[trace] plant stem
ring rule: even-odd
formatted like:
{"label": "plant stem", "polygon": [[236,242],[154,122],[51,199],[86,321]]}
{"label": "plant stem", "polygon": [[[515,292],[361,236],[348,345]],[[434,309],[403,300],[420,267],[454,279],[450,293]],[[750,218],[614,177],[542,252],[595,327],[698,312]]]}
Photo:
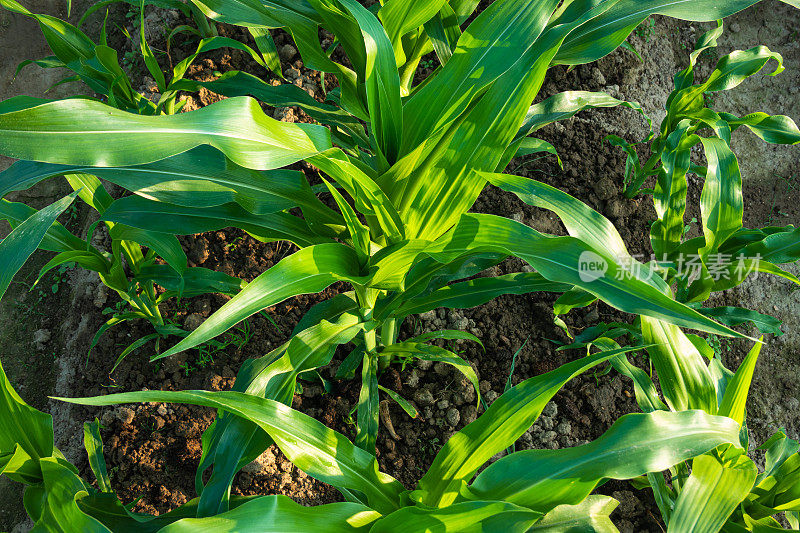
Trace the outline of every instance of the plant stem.
{"label": "plant stem", "polygon": [[[397,322],[395,318],[391,318],[384,321],[381,326],[381,342],[383,346],[388,346],[395,343],[397,332],[396,330],[397,326]],[[380,356],[378,363],[379,370],[383,370],[389,366],[393,360],[393,356],[391,355]]]}

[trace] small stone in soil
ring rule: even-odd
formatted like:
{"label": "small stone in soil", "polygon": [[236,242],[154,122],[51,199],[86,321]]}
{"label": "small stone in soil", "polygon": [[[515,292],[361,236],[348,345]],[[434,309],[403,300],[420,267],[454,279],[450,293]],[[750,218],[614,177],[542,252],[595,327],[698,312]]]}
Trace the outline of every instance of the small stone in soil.
{"label": "small stone in soil", "polygon": [[192,313],[186,317],[184,322],[184,326],[187,330],[192,331],[196,330],[204,321],[204,319],[202,315],[198,313]]}
{"label": "small stone in soil", "polygon": [[280,48],[279,53],[280,58],[284,61],[290,61],[294,58],[297,53],[297,51],[293,46],[289,44],[285,44]]}
{"label": "small stone in soil", "polygon": [[117,407],[116,413],[117,419],[125,425],[130,424],[134,419],[135,415],[134,411],[129,408],[123,406]]}
{"label": "small stone in soil", "polygon": [[408,375],[407,379],[405,383],[411,388],[415,388],[418,386],[419,382],[419,376],[416,371],[416,369],[412,369],[410,373]]}
{"label": "small stone in soil", "polygon": [[461,416],[459,411],[454,407],[450,407],[446,413],[446,420],[449,425],[453,427],[457,426],[460,420]]}
{"label": "small stone in soil", "polygon": [[550,402],[546,404],[542,412],[542,416],[549,418],[552,418],[556,416],[558,411],[556,403]]}
{"label": "small stone in soil", "polygon": [[473,422],[477,419],[477,410],[475,405],[470,404],[461,409],[461,417],[465,424],[469,424]]}
{"label": "small stone in soil", "polygon": [[419,389],[414,395],[414,401],[419,405],[424,407],[432,405],[434,403],[434,399],[432,393],[427,389]]}
{"label": "small stone in soil", "polygon": [[545,431],[540,438],[543,443],[549,443],[554,441],[557,437],[557,433],[554,431]]}
{"label": "small stone in soil", "polygon": [[50,341],[51,337],[51,332],[46,329],[39,329],[34,332],[32,342],[39,350],[43,350],[46,343]]}

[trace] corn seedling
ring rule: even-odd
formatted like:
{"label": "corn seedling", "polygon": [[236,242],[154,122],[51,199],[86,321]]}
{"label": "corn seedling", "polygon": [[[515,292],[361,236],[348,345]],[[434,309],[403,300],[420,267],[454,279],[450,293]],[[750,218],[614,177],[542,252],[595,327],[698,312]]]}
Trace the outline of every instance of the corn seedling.
{"label": "corn seedling", "polygon": [[[59,253],[41,269],[37,283],[50,270],[71,263],[98,272],[102,282],[117,293],[128,304],[127,308],[114,310],[111,317],[99,330],[91,343],[90,352],[104,332],[113,326],[132,319],[145,319],[153,325],[156,332],[135,341],[121,352],[113,368],[127,355],[153,339],[157,350],[161,339],[171,335],[184,336],[188,333],[163,318],[158,305],[172,296],[189,296],[210,292],[235,294],[243,283],[238,279],[205,269],[188,269],[186,256],[174,235],[154,231],[148,232],[132,227],[105,221],[111,241],[111,253],[101,252],[91,244],[92,229],[84,242],[57,223],[53,225],[41,248]],[[75,74],[58,83],[80,80],[102,96],[108,104],[143,116],[176,111],[181,107],[174,101],[178,91],[167,91],[156,105],[134,90],[130,80],[117,63],[115,51],[107,46],[104,22],[99,44],[94,43],[76,27],[53,17],[33,14],[12,0],[3,0],[2,6],[14,12],[32,17],[40,24],[54,55],[41,60],[26,61],[19,65],[18,71],[31,63],[47,68],[68,68]],[[82,200],[101,215],[114,201],[96,175],[81,173],[66,173],[54,168],[52,176],[62,175]],[[0,216],[15,228],[36,211],[28,206],[3,199],[0,205]],[[232,43],[220,38],[212,38],[200,44],[199,50],[173,70],[173,82],[179,81],[192,61],[204,50]],[[25,185],[26,162],[18,162],[6,171],[13,179],[0,189],[0,197]],[[142,37],[141,49],[152,74],[158,69],[148,45]],[[156,284],[168,290],[159,296],[156,290]],[[119,177],[124,180],[136,180],[134,175]],[[115,177],[102,175],[104,179],[115,183]],[[160,258],[166,265],[155,263]]]}
{"label": "corn seedling", "polygon": [[[760,447],[768,454],[765,468],[762,472],[747,454],[749,445],[745,406],[762,343],[755,344],[735,373],[725,368],[712,346],[698,336],[684,334],[679,328],[667,327],[645,318],[642,323],[645,340],[652,343],[647,349],[658,374],[661,394],[647,374],[630,363],[622,353],[609,361],[619,373],[633,380],[636,401],[643,412],[685,412],[689,410],[701,410],[709,415],[724,416],[734,420],[740,428],[740,444],[724,445],[691,460],[679,463],[669,469],[669,479],[662,473],[650,473],[632,481],[636,488],[651,488],[669,532],[698,531],[750,531],[783,530],[775,516],[780,515],[796,530],[800,501],[796,494],[800,480],[800,457],[798,443],[779,431]],[[592,341],[592,346],[602,349],[618,350],[620,345],[606,337]]]}
{"label": "corn seedling", "polygon": [[[730,148],[731,134],[744,125],[761,139],[774,144],[800,144],[800,130],[790,117],[755,112],[740,118],[726,113],[718,113],[705,106],[704,94],[735,88],[747,78],[760,72],[772,58],[779,65],[770,75],[778,75],[783,69],[781,56],[761,45],[745,51],[737,50],[719,59],[714,70],[703,84],[694,84],[693,68],[700,54],[713,48],[722,32],[722,22],[702,36],[690,56],[690,65],[674,77],[675,89],[667,99],[667,114],[651,144],[652,155],[645,164],[641,164],[634,146],[613,135],[609,141],[627,151],[626,175],[628,183],[626,193],[630,196],[642,191],[641,186],[648,177],[656,176],[655,188],[645,192],[652,193],[658,219],[651,226],[650,236],[655,268],[670,286],[675,287],[677,300],[696,306],[709,299],[712,293],[726,290],[741,284],[750,274],[765,273],[780,276],[800,286],[798,278],[778,265],[800,260],[800,230],[792,225],[749,229],[743,227],[744,206],[741,175],[737,158]],[[780,322],[769,316],[738,307],[697,308],[699,312],[730,326],[751,323],[763,333],[781,335]],[[688,183],[687,174],[695,174],[703,180],[700,202],[702,237],[688,238],[685,224]],[[573,289],[556,302],[556,316],[597,299],[584,290]],[[691,162],[691,149],[696,146],[703,146],[707,162],[704,167]],[[700,136],[703,131],[710,133],[710,137]]]}

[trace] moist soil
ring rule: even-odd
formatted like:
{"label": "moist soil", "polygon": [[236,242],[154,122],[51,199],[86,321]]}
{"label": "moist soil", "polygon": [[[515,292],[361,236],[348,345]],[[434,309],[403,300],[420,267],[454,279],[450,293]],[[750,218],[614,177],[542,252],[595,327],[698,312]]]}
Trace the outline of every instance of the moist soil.
{"label": "moist soil", "polygon": [[[139,404],[104,409],[67,406],[47,399],[49,395],[88,396],[135,390],[229,390],[243,361],[261,356],[288,340],[300,317],[313,306],[347,288],[337,284],[318,294],[295,297],[254,315],[220,338],[224,347],[190,351],[150,363],[156,347],[151,343],[128,355],[112,373],[115,360],[128,344],[153,331],[146,322],[125,323],[108,331],[87,358],[90,340],[107,317],[101,311],[118,303],[94,275],[74,269],[49,274],[29,291],[48,254],[37,253],[18,277],[0,307],[0,330],[4,343],[3,364],[17,390],[33,406],[54,414],[57,444],[88,480],[94,479],[81,448],[81,423],[100,418],[106,459],[113,486],[124,502],[137,501],[133,510],[161,514],[195,497],[195,472],[201,456],[201,434],[217,416],[214,410],[185,405]],[[645,138],[648,126],[639,113],[620,108],[585,112],[568,121],[543,128],[538,136],[553,144],[563,161],[563,169],[552,156],[513,159],[506,171],[540,180],[571,194],[609,217],[634,255],[650,258],[649,226],[656,216],[649,196],[623,197],[624,154],[603,140],[611,133],[633,141]],[[435,310],[405,322],[400,338],[444,328],[471,331],[484,345],[461,341],[449,345],[473,365],[480,379],[480,393],[489,404],[507,387],[583,356],[582,350],[558,350],[569,338],[553,321],[554,294],[538,293],[504,297],[470,310]],[[382,421],[378,444],[379,467],[412,489],[448,438],[482,413],[471,384],[447,365],[419,363],[392,366],[380,376],[380,382],[416,404],[420,415],[412,420],[395,402],[388,403],[390,422]],[[658,122],[673,74],[685,66],[690,48],[709,24],[690,24],[657,17],[630,36],[643,61],[621,49],[591,65],[552,68],[537,100],[564,90],[603,90],[615,97],[640,101]],[[573,379],[557,394],[536,423],[516,442],[516,449],[571,447],[596,439],[622,414],[638,411],[630,382],[601,368]],[[749,166],[778,169],[745,176],[745,223],[749,227],[800,222],[800,166],[795,152],[764,159],[754,136],[748,135],[740,147],[750,154]],[[192,266],[203,266],[250,281],[295,250],[287,243],[261,243],[239,230],[231,229],[180,238]],[[338,491],[295,468],[274,445],[236,476],[233,494],[284,494],[307,506],[342,500]],[[336,380],[334,375],[350,347],[342,346],[321,373],[332,385],[329,393],[317,382],[302,382],[291,405],[353,439],[354,427],[350,414],[358,399],[360,380]],[[763,397],[752,409],[751,442],[760,443],[781,425],[797,439],[799,393],[793,371],[785,378],[758,374],[752,397]],[[664,527],[650,491],[634,490],[628,483],[611,481],[597,490],[621,501],[612,518],[622,531],[663,531]],[[773,282],[725,292],[713,304],[743,306],[774,313],[789,323],[797,312],[798,298],[787,283]],[[514,196],[488,185],[472,210],[505,216],[552,234],[566,233],[553,213],[526,205]],[[230,70],[244,70],[278,83],[279,79],[236,50],[221,49],[201,56],[188,76],[203,81]],[[208,295],[162,304],[162,315],[191,330],[228,300],[224,295]],[[287,34],[274,32],[285,78],[321,98],[320,74],[304,68]],[[598,302],[563,318],[573,334],[600,322],[632,322],[632,317]],[[766,44],[787,56],[788,84],[797,83],[798,49],[787,32],[779,31],[768,43],[761,32],[737,48]],[[0,485],[0,530],[28,528],[18,505],[20,489]],[[147,31],[152,47],[166,48],[160,25],[188,23],[172,12],[153,10]],[[14,198],[41,207],[67,189],[53,179]],[[762,356],[769,368],[792,354],[797,340],[769,340]],[[62,217],[68,228],[83,236],[97,216],[82,205]],[[749,348],[746,343],[722,340],[718,352],[728,368],[735,368]],[[197,42],[178,39],[161,61],[165,70],[191,53]],[[768,25],[770,16],[764,7],[735,16],[734,25]],[[687,221],[698,218],[701,182],[692,179],[689,189]],[[220,98],[205,90],[185,96],[188,110],[207,105]],[[264,108],[267,113],[285,121],[312,121],[301,110]],[[523,262],[511,258],[480,275],[498,275],[525,270]],[[141,64],[127,64],[146,92],[156,91]],[[238,28],[219,24],[219,33],[252,44],[249,34]],[[773,111],[799,118],[795,95]],[[787,28],[798,27],[797,13],[785,8],[783,20]],[[710,73],[712,57],[701,57],[698,79]],[[416,75],[424,79],[436,58],[430,56]],[[308,165],[297,164],[313,183],[320,179]],[[789,299],[771,305],[770,297],[778,291]],[[97,246],[109,245],[101,234],[93,239]],[[699,235],[698,224],[689,224],[690,236]],[[126,24],[124,8],[112,15]],[[130,44],[116,36],[118,46],[130,50]],[[18,86],[3,97],[26,92]],[[648,363],[637,355],[635,362],[646,369]],[[778,2],[767,2],[769,8],[782,9]],[[328,75],[326,90],[335,86]],[[110,185],[113,195],[123,192]]]}

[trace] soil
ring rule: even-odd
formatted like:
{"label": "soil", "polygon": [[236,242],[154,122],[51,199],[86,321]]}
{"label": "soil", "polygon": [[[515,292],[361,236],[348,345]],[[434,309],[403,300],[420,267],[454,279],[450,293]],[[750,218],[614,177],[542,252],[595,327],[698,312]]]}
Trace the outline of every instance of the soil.
{"label": "soil", "polygon": [[[97,416],[102,421],[106,457],[113,484],[123,501],[138,500],[134,510],[162,514],[194,497],[194,476],[201,452],[200,435],[214,419],[215,411],[198,407],[156,404],[90,409],[50,401],[47,396],[86,396],[133,390],[231,389],[238,368],[248,358],[259,357],[287,340],[301,315],[344,288],[335,284],[321,294],[295,297],[254,316],[223,337],[228,346],[218,351],[192,351],[151,364],[152,343],[129,355],[112,374],[108,374],[122,348],[152,330],[147,323],[126,323],[106,333],[87,361],[88,345],[105,318],[100,310],[117,303],[93,275],[77,269],[46,276],[34,290],[28,290],[48,256],[38,252],[16,279],[0,305],[0,336],[4,346],[3,365],[20,394],[31,404],[53,414],[57,445],[88,479],[93,479],[82,449],[81,424]],[[539,131],[539,136],[553,144],[564,162],[563,170],[552,157],[513,160],[507,171],[541,180],[576,196],[611,219],[633,254],[650,257],[649,226],[656,214],[645,196],[628,201],[622,194],[624,156],[602,139],[611,134],[638,141],[647,135],[647,123],[634,111],[622,108],[587,112]],[[479,374],[481,393],[489,403],[503,391],[508,378],[515,384],[581,356],[580,352],[556,350],[568,338],[553,322],[553,295],[505,296],[473,309],[431,311],[403,325],[401,338],[444,327],[470,331],[482,339],[486,351],[470,342],[459,342],[458,348]],[[380,382],[416,403],[421,415],[413,420],[393,402],[389,413],[396,438],[383,426],[378,441],[379,466],[411,489],[448,437],[480,415],[470,383],[448,366],[419,363],[383,372]],[[616,97],[639,102],[658,125],[674,74],[686,65],[689,49],[710,24],[690,24],[655,16],[655,24],[643,26],[629,38],[644,60],[624,50],[570,71],[562,67],[553,68],[538,99],[566,90],[603,90]],[[748,405],[751,444],[758,445],[780,426],[793,438],[800,438],[800,390],[797,359],[800,293],[784,280],[761,276],[718,297],[717,305],[738,305],[774,315],[785,322],[786,335],[766,340]],[[759,110],[800,118],[800,48],[797,37],[800,15],[789,7],[772,0],[730,18],[718,54],[763,43],[784,55],[787,71],[774,78],[759,76],[718,97],[715,108],[739,114]],[[572,447],[598,437],[622,414],[638,411],[629,381],[599,371],[574,378],[555,397],[536,424],[516,443],[517,449]],[[800,222],[800,166],[796,149],[768,146],[742,130],[733,142],[745,179],[745,225],[749,227]],[[235,229],[180,238],[191,263],[251,280],[293,251],[288,244],[264,244]],[[273,446],[236,476],[234,494],[286,494],[304,505],[338,501],[341,497],[333,488],[304,475]],[[360,383],[333,379],[338,364],[349,351],[345,345],[321,374],[334,383],[328,394],[316,383],[304,382],[292,405],[352,438],[355,432],[347,414],[357,401]],[[0,80],[10,79],[10,66],[23,59],[49,55],[34,23],[0,11]],[[613,517],[621,531],[662,531],[663,526],[651,494],[621,482],[609,482],[598,490],[621,501]],[[490,185],[475,203],[474,211],[504,215],[551,234],[565,233],[554,214],[527,205]],[[204,55],[189,75],[207,80],[217,71],[246,70],[267,79],[277,79],[240,52],[223,49]],[[208,295],[163,305],[163,314],[190,329],[222,305],[227,297]],[[320,96],[320,75],[304,68],[285,33],[274,32],[286,79]],[[59,76],[29,66],[12,85],[0,81],[0,99],[24,92],[38,97]],[[575,333],[598,322],[630,322],[632,318],[601,303],[571,312],[564,320]],[[27,530],[18,487],[0,484],[0,530]],[[67,190],[53,179],[12,198],[41,207]],[[174,13],[153,10],[147,31],[152,46],[165,48],[160,22],[183,23]],[[83,205],[64,216],[66,226],[82,235],[97,217]],[[745,343],[721,340],[720,355],[728,368],[735,368],[749,348]],[[688,218],[699,219],[700,182],[690,181]],[[301,110],[267,108],[274,117],[287,121],[311,121]],[[484,275],[496,275],[523,270],[523,262],[511,258]],[[187,96],[189,109],[215,102],[216,95],[204,91]],[[173,63],[192,52],[193,43],[179,40],[171,49]],[[222,24],[219,33],[253,44],[248,33]],[[154,90],[141,65],[131,65],[145,90]],[[64,16],[53,5],[30,5],[31,10]],[[697,78],[707,76],[714,62],[702,57]],[[83,92],[74,85],[54,96]],[[113,16],[125,23],[123,8]],[[77,3],[74,14],[86,8]]]}

